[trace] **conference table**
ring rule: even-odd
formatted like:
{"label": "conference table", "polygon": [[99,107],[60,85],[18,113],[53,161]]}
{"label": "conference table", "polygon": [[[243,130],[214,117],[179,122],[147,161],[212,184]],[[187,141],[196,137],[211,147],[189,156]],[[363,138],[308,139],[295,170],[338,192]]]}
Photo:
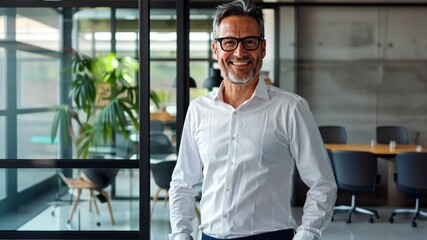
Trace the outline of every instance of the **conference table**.
{"label": "conference table", "polygon": [[325,144],[325,147],[333,151],[363,151],[370,152],[374,154],[379,158],[386,159],[387,163],[387,169],[385,173],[388,176],[382,176],[380,181],[385,181],[387,185],[387,206],[398,207],[407,204],[413,204],[413,199],[410,199],[402,193],[397,190],[394,181],[394,173],[396,173],[396,168],[395,163],[393,160],[397,154],[405,152],[427,152],[427,147],[422,147],[418,145],[412,144],[396,144],[395,148],[390,148],[389,144]]}
{"label": "conference table", "polygon": [[398,153],[407,152],[427,152],[427,147],[423,148],[421,146],[413,144],[396,144],[395,148],[390,148],[389,144],[372,144],[374,145],[368,144],[325,144],[325,147],[333,151],[337,151],[341,150],[348,151],[363,151],[370,152],[374,154],[379,157],[390,158],[394,158]]}

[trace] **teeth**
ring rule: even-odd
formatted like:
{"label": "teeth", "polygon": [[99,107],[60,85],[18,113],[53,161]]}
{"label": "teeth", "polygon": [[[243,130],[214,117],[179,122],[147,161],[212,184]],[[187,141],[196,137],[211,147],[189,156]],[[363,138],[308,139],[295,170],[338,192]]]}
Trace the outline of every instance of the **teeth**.
{"label": "teeth", "polygon": [[233,62],[234,65],[244,65],[248,64],[248,62]]}

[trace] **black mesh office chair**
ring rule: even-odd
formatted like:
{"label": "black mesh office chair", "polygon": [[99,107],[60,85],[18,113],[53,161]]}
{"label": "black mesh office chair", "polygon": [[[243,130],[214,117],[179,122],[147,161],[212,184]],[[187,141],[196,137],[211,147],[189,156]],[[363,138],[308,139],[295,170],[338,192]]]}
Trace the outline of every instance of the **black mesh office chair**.
{"label": "black mesh office chair", "polygon": [[343,144],[347,143],[347,138],[346,131],[345,127],[339,126],[319,126],[319,130],[322,137],[324,143],[328,144]]}
{"label": "black mesh office chair", "polygon": [[[97,191],[99,194],[97,198],[102,202],[106,202],[108,207],[111,222],[114,226],[115,222],[111,205],[110,198],[108,194],[104,189],[108,187],[114,180],[119,170],[118,168],[86,168],[81,170],[81,172],[78,178],[69,178],[62,175],[61,176],[64,181],[70,189],[77,190],[77,195],[75,200],[72,205],[67,222],[70,223],[74,213],[80,200],[81,194],[83,189],[87,189],[90,190],[89,209],[91,212],[93,202],[96,211],[99,216],[99,210],[97,205],[96,200],[93,196],[93,191]],[[97,225],[100,226],[100,222],[98,220]]]}
{"label": "black mesh office chair", "polygon": [[389,218],[389,222],[394,223],[394,215],[405,214],[414,214],[411,223],[412,228],[417,226],[416,219],[420,216],[427,217],[427,212],[420,209],[419,202],[419,198],[427,196],[427,176],[426,172],[427,166],[427,153],[415,152],[409,152],[405,153],[401,153],[396,156],[396,168],[397,172],[395,175],[395,179],[396,185],[398,190],[407,194],[415,198],[415,208],[411,209],[395,209]]}
{"label": "black mesh office chair", "polygon": [[409,144],[409,137],[408,130],[406,127],[400,126],[377,126],[376,131],[376,135],[377,143],[382,144],[389,144],[390,141],[395,141],[397,145],[398,144]]}
{"label": "black mesh office chair", "polygon": [[332,161],[338,188],[345,191],[351,192],[352,196],[350,206],[342,205],[344,206],[335,206],[334,211],[340,212],[344,211],[349,213],[346,223],[351,223],[352,214],[355,212],[366,214],[370,216],[369,220],[370,224],[374,221],[373,217],[380,218],[376,210],[369,209],[358,207],[356,205],[356,195],[365,192],[371,192],[375,191],[376,185],[379,181],[379,175],[377,175],[377,160],[375,155],[369,152],[347,151],[334,151],[333,154]]}

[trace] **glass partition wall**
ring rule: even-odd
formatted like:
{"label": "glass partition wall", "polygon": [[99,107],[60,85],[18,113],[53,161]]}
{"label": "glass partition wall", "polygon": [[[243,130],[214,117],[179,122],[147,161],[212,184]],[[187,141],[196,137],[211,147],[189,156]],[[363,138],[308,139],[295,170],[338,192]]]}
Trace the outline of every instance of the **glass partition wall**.
{"label": "glass partition wall", "polygon": [[[133,3],[132,15],[128,14],[130,9],[102,8],[105,12],[95,8],[65,8],[47,7],[27,8],[23,7],[11,8],[0,8],[0,205],[0,228],[2,239],[17,239],[33,238],[38,235],[42,239],[72,235],[74,239],[90,237],[94,239],[138,239],[140,219],[138,147],[129,141],[129,136],[138,131],[130,129],[125,139],[118,134],[101,146],[95,146],[95,150],[89,149],[89,154],[81,155],[77,150],[78,143],[67,137],[68,127],[60,124],[56,135],[51,135],[58,106],[68,105],[80,118],[82,122],[87,118],[76,103],[69,101],[70,91],[74,85],[70,83],[73,78],[72,63],[76,58],[76,53],[97,59],[114,52],[120,58],[130,57],[135,60],[134,65],[138,65],[138,10]],[[115,176],[104,185],[95,181],[105,178],[105,174],[100,173],[92,178],[87,177],[86,171],[107,171],[116,169]],[[132,88],[137,90],[138,70],[126,72],[126,81],[133,82]],[[70,126],[75,134],[81,133],[80,128],[90,126],[73,120]],[[92,180],[91,185],[80,181],[85,177]],[[102,147],[115,150],[105,152],[98,151]],[[139,118],[139,109],[135,108],[137,119]],[[78,198],[79,204],[73,209]],[[73,218],[68,214],[74,211]],[[74,233],[65,233],[71,229]],[[140,98],[135,96],[135,102]],[[94,230],[100,232],[90,233]]]}
{"label": "glass partition wall", "polygon": [[[103,234],[103,231],[113,231],[120,235],[120,239],[134,239],[138,238],[140,211],[140,179],[138,167],[139,153],[139,131],[130,125],[126,129],[129,135],[123,136],[117,132],[113,139],[99,145],[82,158],[77,151],[78,147],[74,140],[64,138],[66,128],[59,128],[55,137],[51,136],[56,107],[66,103],[75,110],[80,107],[69,99],[72,78],[72,63],[77,54],[98,60],[112,53],[118,58],[128,57],[139,60],[139,49],[138,8],[108,8],[82,7],[61,9],[49,8],[1,8],[0,63],[1,70],[0,85],[0,97],[6,99],[0,102],[0,156],[3,161],[0,173],[0,199],[0,230],[3,236],[26,238],[30,236],[32,231],[58,231],[75,230],[81,234],[108,239],[114,238],[114,234]],[[162,122],[162,130],[150,129],[154,133],[161,133],[169,139],[172,151],[167,153],[151,151],[152,161],[176,160],[176,143],[177,85],[177,36],[176,9],[153,9],[149,12],[152,26],[150,33],[150,90],[159,97],[159,102],[150,101],[150,120]],[[190,15],[192,28],[190,34],[190,99],[208,92],[205,82],[212,66],[211,52],[211,22],[213,11],[193,10]],[[80,198],[81,205],[77,207],[72,218],[67,217],[73,206],[73,200],[79,197],[78,191],[67,183],[66,179],[78,179],[85,170],[99,167],[120,167],[113,182],[104,189],[111,198],[116,224],[109,224],[107,206],[99,195],[83,189]],[[153,212],[151,234],[154,239],[166,237],[169,231],[168,208],[163,206],[165,197],[164,192],[159,195],[159,204]],[[98,199],[99,217],[94,212],[90,213],[84,209],[90,207],[91,199]],[[79,124],[74,121],[70,124],[74,135],[79,133]],[[151,198],[159,187],[151,177]],[[82,122],[87,116],[81,111],[76,111]],[[139,70],[130,74],[135,81],[138,77]],[[98,233],[84,233],[95,229]],[[52,168],[39,168],[44,165]],[[10,231],[18,231],[11,234],[6,234]],[[155,221],[160,215],[161,221]],[[46,38],[38,33],[46,34]]]}

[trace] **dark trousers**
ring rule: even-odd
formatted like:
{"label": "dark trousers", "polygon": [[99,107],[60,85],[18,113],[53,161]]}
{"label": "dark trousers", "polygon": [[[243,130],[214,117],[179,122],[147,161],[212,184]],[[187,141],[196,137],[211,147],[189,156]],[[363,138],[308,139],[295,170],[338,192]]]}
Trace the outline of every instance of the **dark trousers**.
{"label": "dark trousers", "polygon": [[202,240],[292,240],[294,236],[294,230],[292,229],[287,229],[285,230],[281,230],[272,232],[268,232],[255,235],[237,238],[229,239],[221,239],[212,237],[202,233]]}

